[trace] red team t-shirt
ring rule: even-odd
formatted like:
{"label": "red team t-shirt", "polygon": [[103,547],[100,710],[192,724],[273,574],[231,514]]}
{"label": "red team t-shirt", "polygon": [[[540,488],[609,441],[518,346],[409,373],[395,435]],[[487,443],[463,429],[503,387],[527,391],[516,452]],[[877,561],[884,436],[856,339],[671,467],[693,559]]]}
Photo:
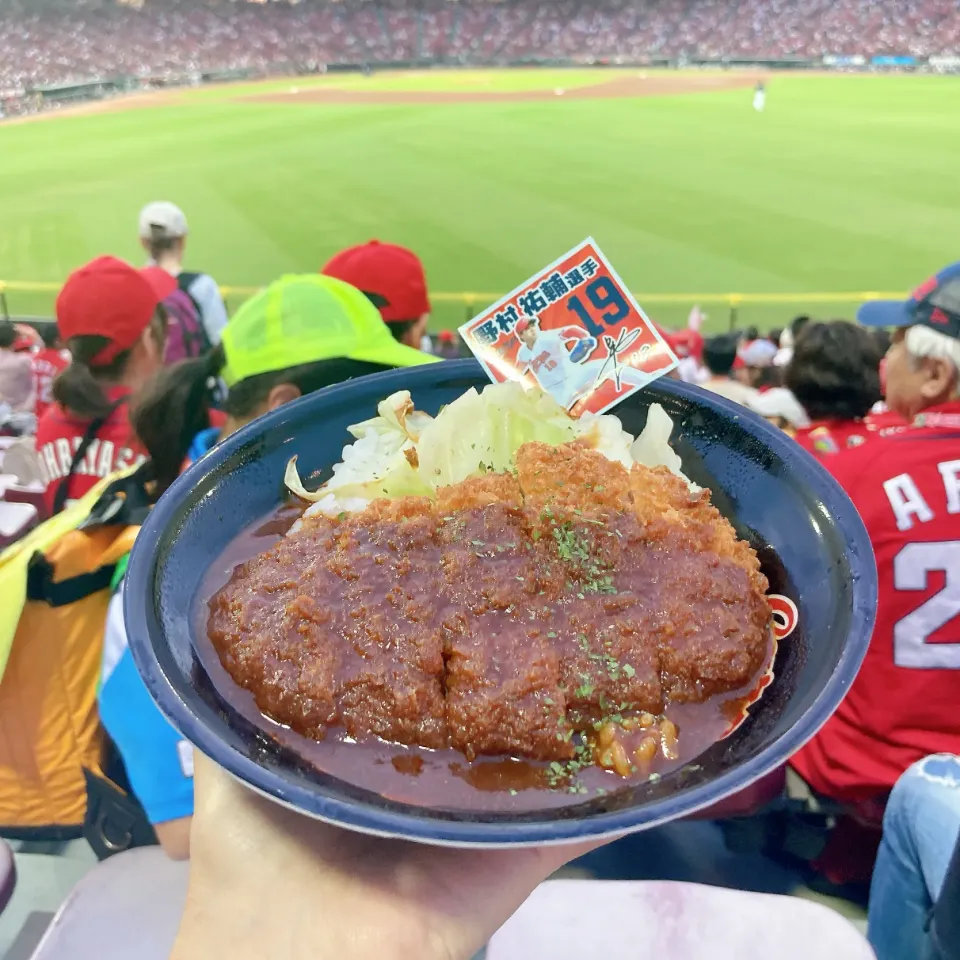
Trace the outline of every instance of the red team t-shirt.
{"label": "red team t-shirt", "polygon": [[[101,479],[115,471],[136,465],[147,458],[134,437],[128,418],[128,403],[122,403],[111,414],[100,429],[83,460],[78,466],[69,482],[68,499],[79,499]],[[79,446],[89,424],[87,420],[78,419],[54,403],[48,409],[37,425],[36,447],[46,488],[44,498],[48,510],[52,511],[55,495],[60,482],[68,473],[75,452]],[[104,391],[111,402],[130,395],[131,391],[128,387],[115,387]]]}
{"label": "red team t-shirt", "polygon": [[31,361],[33,369],[35,404],[35,412],[38,419],[42,417],[46,410],[53,402],[51,389],[53,379],[70,364],[69,357],[62,351],[52,348],[45,348],[32,356]]}
{"label": "red team t-shirt", "polygon": [[817,456],[836,454],[843,450],[851,449],[863,444],[869,436],[867,423],[860,419],[843,420],[830,419],[814,421],[808,426],[796,429],[794,438],[802,447]]}
{"label": "red team t-shirt", "polygon": [[907,422],[897,414],[885,410],[879,413],[871,413],[862,419],[825,419],[814,421],[808,426],[796,430],[794,438],[802,447],[820,458],[858,447],[879,436],[885,436],[907,426]]}
{"label": "red team t-shirt", "polygon": [[846,698],[818,735],[791,760],[791,764],[816,792],[844,802],[856,802],[887,793],[909,764],[935,752],[960,753],[960,500],[960,401],[925,410],[908,426],[822,461],[851,497],[867,528],[876,554],[879,583],[879,604],[876,625],[864,663]]}

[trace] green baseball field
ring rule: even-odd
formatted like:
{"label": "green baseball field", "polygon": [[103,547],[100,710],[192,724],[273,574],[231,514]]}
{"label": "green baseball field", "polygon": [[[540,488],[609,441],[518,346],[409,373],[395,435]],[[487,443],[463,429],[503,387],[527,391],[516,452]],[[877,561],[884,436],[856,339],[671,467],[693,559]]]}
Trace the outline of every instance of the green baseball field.
{"label": "green baseball field", "polygon": [[224,286],[232,309],[253,289],[284,273],[314,271],[337,249],[375,237],[411,246],[424,259],[434,300],[433,328],[455,326],[590,234],[656,320],[681,325],[694,302],[704,306],[712,329],[724,329],[735,306],[738,323],[777,327],[799,311],[849,317],[865,292],[901,292],[960,255],[960,77],[771,74],[765,111],[758,115],[750,106],[757,73],[592,70],[443,71],[306,78],[140,95],[0,124],[0,279],[11,314],[50,315],[57,285],[71,269],[101,252],[142,260],[136,237],[137,212],[148,200],[169,199],[183,207],[191,224],[187,266],[209,272]]}

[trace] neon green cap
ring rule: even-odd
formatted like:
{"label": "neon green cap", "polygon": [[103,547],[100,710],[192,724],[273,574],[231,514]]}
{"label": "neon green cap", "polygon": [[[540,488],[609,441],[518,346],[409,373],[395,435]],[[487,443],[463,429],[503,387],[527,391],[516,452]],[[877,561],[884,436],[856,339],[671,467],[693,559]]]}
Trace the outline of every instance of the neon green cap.
{"label": "neon green cap", "polygon": [[228,387],[255,375],[327,359],[345,358],[397,367],[405,367],[434,362],[438,359],[396,341],[377,309],[363,293],[346,283],[324,275],[308,274],[283,276],[245,302],[228,323],[221,336],[227,363],[221,374]]}

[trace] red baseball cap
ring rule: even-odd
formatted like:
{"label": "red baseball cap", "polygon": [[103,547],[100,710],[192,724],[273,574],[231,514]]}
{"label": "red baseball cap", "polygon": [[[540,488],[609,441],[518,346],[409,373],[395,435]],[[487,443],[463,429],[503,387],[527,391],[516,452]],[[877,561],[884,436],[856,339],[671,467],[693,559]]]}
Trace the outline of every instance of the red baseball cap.
{"label": "red baseball cap", "polygon": [[106,365],[123,352],[133,347],[154,316],[157,306],[178,288],[176,279],[160,267],[150,267],[140,270],[121,260],[107,255],[95,259],[71,273],[56,300],[57,326],[64,341],[77,336],[103,336],[111,341],[92,359],[95,365]]}
{"label": "red baseball cap", "polygon": [[686,329],[666,334],[665,340],[678,358],[692,357],[701,361],[704,347],[704,339],[699,332],[690,329]]}
{"label": "red baseball cap", "polygon": [[14,326],[17,336],[11,348],[13,352],[29,352],[35,347],[42,346],[43,344],[38,332],[34,329],[25,324],[15,324]]}
{"label": "red baseball cap", "polygon": [[367,294],[378,308],[384,321],[388,323],[414,320],[431,311],[424,269],[419,258],[410,249],[376,240],[343,250],[330,259],[320,272],[345,282]]}

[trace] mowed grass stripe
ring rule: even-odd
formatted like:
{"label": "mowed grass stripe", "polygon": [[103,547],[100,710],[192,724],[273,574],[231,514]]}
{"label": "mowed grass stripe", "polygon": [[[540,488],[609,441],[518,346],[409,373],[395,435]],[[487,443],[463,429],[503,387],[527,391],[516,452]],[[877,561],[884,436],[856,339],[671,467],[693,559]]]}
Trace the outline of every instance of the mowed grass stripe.
{"label": "mowed grass stripe", "polygon": [[[639,99],[447,105],[335,106],[240,103],[230,98],[250,87],[186,91],[182,105],[0,126],[0,279],[53,280],[102,251],[140,259],[135,233],[136,212],[147,200],[168,197],[184,206],[192,223],[191,260],[226,284],[255,286],[287,271],[314,270],[340,247],[376,236],[409,245],[422,254],[435,290],[505,291],[588,234],[594,235],[632,288],[656,292],[751,292],[904,289],[956,256],[953,234],[960,203],[960,184],[954,172],[960,133],[956,78],[775,76],[769,84],[768,112],[758,117],[750,107],[750,90]],[[351,84],[422,89],[425,82],[463,90],[489,82],[496,90],[611,80],[610,71],[439,73],[350,79]],[[792,310],[751,306],[741,315],[770,325],[782,323]],[[20,313],[49,308],[52,298],[42,296],[10,305]],[[437,323],[462,322],[462,308],[438,304]],[[274,89],[340,81],[295,79],[271,84]],[[668,323],[688,309],[680,305],[655,310]]]}

